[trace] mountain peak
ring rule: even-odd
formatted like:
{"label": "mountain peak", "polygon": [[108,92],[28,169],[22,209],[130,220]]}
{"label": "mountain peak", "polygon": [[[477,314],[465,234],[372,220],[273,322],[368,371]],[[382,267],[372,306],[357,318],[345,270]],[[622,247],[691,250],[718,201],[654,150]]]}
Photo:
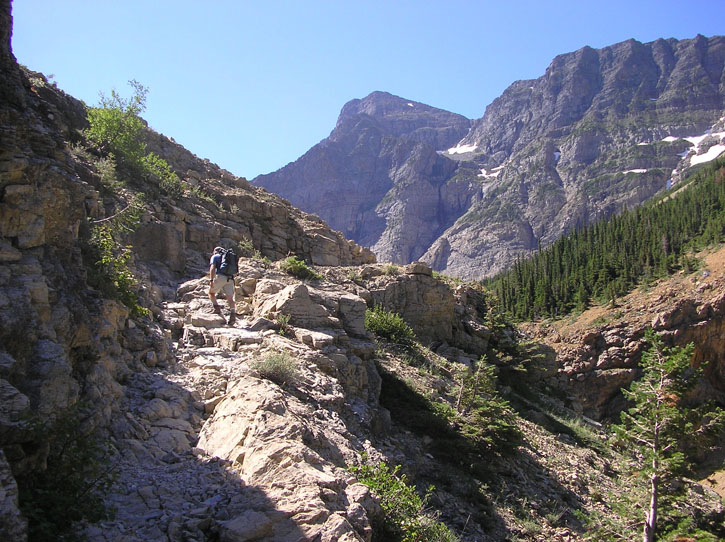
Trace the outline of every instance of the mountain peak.
{"label": "mountain peak", "polygon": [[412,120],[426,118],[430,118],[455,120],[456,125],[461,122],[470,122],[466,117],[441,109],[381,91],[375,91],[361,99],[354,99],[346,103],[342,109],[337,122],[338,126],[347,119],[365,115],[379,120],[394,119],[407,119]]}
{"label": "mountain peak", "polygon": [[351,100],[344,105],[340,114],[340,121],[344,118],[364,114],[374,117],[384,117],[415,109],[416,105],[421,107],[422,105],[391,94],[386,92],[379,91],[375,91],[364,98]]}

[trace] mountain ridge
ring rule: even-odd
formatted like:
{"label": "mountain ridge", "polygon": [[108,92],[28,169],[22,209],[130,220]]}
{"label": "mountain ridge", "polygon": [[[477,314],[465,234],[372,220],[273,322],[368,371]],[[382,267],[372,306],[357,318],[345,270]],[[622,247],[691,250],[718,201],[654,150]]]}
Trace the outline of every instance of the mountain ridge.
{"label": "mountain ridge", "polygon": [[[682,158],[693,146],[681,139],[713,131],[725,108],[725,38],[698,36],[690,40],[662,39],[643,44],[633,39],[600,49],[588,47],[557,56],[540,78],[513,82],[466,131],[463,118],[453,128],[443,112],[428,118],[444,120],[437,130],[427,125],[426,133],[463,134],[457,141],[452,137],[420,137],[420,129],[403,123],[374,123],[372,119],[385,119],[391,95],[380,91],[345,105],[331,135],[282,170],[254,178],[251,182],[280,194],[302,209],[317,214],[354,241],[371,248],[381,262],[406,263],[420,258],[436,270],[467,279],[490,276],[541,245],[547,245],[574,227],[611,215],[626,206],[638,205],[660,190],[690,164]],[[379,159],[388,155],[393,139],[405,164]],[[393,111],[400,115],[410,101],[395,96]],[[412,139],[419,143],[416,151],[400,152]],[[348,147],[333,147],[330,142],[347,141]],[[721,135],[711,145],[721,145]],[[380,146],[383,134],[388,147]]]}

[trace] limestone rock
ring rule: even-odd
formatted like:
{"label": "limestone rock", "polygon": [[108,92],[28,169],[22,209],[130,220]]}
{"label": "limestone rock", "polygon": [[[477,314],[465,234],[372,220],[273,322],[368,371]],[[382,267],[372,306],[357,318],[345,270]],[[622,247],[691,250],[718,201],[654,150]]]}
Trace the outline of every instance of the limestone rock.
{"label": "limestone rock", "polygon": [[30,401],[27,397],[5,380],[0,378],[0,439],[9,441],[12,440],[12,432],[17,432],[23,428],[23,418],[29,413]]}
{"label": "limestone rock", "polygon": [[18,488],[4,453],[0,448],[0,537],[4,540],[22,542],[27,541],[27,521],[22,515],[19,508],[18,499]]}
{"label": "limestone rock", "polygon": [[255,315],[269,318],[273,318],[281,314],[288,316],[290,324],[310,329],[329,327],[333,323],[327,310],[321,305],[314,302],[310,296],[309,289],[303,283],[286,287],[277,294],[263,300],[255,310]]}
{"label": "limestone rock", "polygon": [[587,416],[596,419],[615,417],[624,405],[624,398],[618,388],[627,387],[635,377],[643,352],[649,347],[644,338],[645,330],[650,327],[660,334],[669,346],[694,344],[693,365],[697,366],[706,361],[705,377],[698,385],[696,393],[701,400],[725,401],[725,358],[722,347],[722,335],[725,328],[725,296],[722,292],[725,285],[720,252],[703,256],[710,270],[704,278],[695,274],[686,279],[677,275],[663,281],[650,292],[633,292],[621,301],[624,308],[613,308],[602,319],[605,323],[594,326],[574,326],[575,332],[542,332],[536,336],[547,338],[547,364],[544,379],[548,384],[565,390],[575,408]]}
{"label": "limestone rock", "polygon": [[403,274],[388,282],[380,281],[380,287],[370,287],[370,292],[374,302],[383,306],[388,310],[399,314],[425,342],[439,341],[450,342],[453,337],[453,328],[455,299],[452,291],[446,285],[426,274]]}

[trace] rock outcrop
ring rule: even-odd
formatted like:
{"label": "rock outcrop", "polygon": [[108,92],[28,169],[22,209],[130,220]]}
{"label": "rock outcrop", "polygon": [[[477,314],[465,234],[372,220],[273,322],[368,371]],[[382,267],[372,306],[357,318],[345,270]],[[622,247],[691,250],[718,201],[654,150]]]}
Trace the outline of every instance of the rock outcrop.
{"label": "rock outcrop", "polygon": [[707,363],[703,380],[696,392],[700,401],[710,399],[725,404],[725,359],[723,347],[725,328],[725,253],[720,250],[704,256],[704,269],[688,275],[682,274],[661,282],[647,292],[636,291],[619,301],[617,307],[591,309],[571,323],[562,322],[545,325],[526,325],[526,331],[543,344],[547,355],[546,371],[535,373],[548,385],[565,392],[572,407],[587,416],[596,419],[615,418],[626,404],[620,390],[627,387],[639,374],[639,363],[642,353],[648,348],[644,336],[645,329],[650,328],[660,334],[669,346],[694,344],[694,366]]}
{"label": "rock outcrop", "polygon": [[[119,481],[108,502],[119,507],[116,519],[88,530],[91,540],[111,540],[125,532],[136,532],[134,541],[163,538],[205,540],[214,535],[221,540],[369,540],[380,509],[370,493],[345,470],[365,448],[363,435],[382,423],[377,400],[381,384],[370,355],[375,349],[364,329],[364,301],[348,292],[334,287],[315,291],[258,261],[249,261],[242,269],[237,306],[242,317],[232,328],[210,310],[207,279],[195,279],[178,287],[178,302],[164,303],[161,324],[179,340],[175,350],[178,363],[151,365],[128,380],[120,404],[123,416],[112,423],[111,434],[119,446]],[[258,366],[268,355],[285,355],[295,377],[282,386],[260,376]],[[286,315],[285,336],[278,333],[280,325],[271,319]]]}

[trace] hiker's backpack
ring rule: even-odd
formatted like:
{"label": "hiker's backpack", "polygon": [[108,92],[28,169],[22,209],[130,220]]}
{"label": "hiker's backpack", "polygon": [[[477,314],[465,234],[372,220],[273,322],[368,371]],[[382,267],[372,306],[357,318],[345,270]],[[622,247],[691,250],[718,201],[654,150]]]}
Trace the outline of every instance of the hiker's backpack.
{"label": "hiker's backpack", "polygon": [[219,268],[219,273],[229,276],[234,276],[238,271],[238,257],[232,249],[222,250],[222,257],[221,264]]}

